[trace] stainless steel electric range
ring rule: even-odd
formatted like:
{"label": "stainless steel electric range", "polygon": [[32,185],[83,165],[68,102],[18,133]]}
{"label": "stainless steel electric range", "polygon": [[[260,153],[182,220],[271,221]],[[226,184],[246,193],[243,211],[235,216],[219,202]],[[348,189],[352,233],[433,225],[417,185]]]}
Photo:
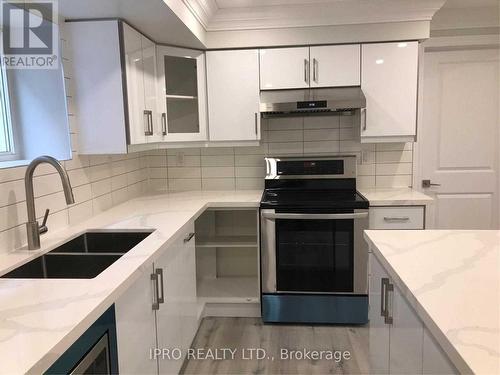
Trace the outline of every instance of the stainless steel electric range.
{"label": "stainless steel electric range", "polygon": [[265,188],[260,205],[261,296],[262,316],[264,322],[273,323],[365,324],[368,320],[367,268],[368,260],[368,249],[363,237],[363,230],[367,228],[369,203],[356,189],[356,156],[351,156],[323,158],[266,158],[267,175],[265,181]]}

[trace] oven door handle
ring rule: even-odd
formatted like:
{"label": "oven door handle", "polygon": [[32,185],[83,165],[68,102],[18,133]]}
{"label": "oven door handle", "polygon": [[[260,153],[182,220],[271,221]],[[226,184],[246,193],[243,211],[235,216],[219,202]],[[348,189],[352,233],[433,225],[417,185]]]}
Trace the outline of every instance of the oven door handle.
{"label": "oven door handle", "polygon": [[278,213],[262,212],[262,217],[269,219],[293,219],[316,220],[326,219],[329,220],[356,219],[360,219],[368,217],[368,212],[347,213],[343,214],[313,214],[291,213]]}

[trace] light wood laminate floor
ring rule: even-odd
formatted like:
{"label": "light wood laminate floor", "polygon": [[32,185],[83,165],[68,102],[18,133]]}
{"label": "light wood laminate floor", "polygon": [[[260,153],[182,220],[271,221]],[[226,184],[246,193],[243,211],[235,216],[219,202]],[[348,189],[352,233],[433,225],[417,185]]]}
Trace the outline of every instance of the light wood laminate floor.
{"label": "light wood laminate floor", "polygon": [[[212,354],[215,354],[215,349],[229,348],[235,351],[233,360],[231,354],[227,351],[224,359],[194,359],[186,360],[183,367],[183,374],[368,374],[368,326],[333,326],[289,325],[263,325],[261,318],[205,318],[202,322],[192,346],[193,349],[205,349],[202,353],[207,354],[206,349],[212,349]],[[340,351],[349,351],[351,359],[343,359],[339,361],[332,359],[281,359],[281,349],[295,350]],[[243,359],[243,355],[250,356],[249,348],[263,348],[266,352],[266,359]],[[218,355],[223,358],[223,353],[219,349]]]}

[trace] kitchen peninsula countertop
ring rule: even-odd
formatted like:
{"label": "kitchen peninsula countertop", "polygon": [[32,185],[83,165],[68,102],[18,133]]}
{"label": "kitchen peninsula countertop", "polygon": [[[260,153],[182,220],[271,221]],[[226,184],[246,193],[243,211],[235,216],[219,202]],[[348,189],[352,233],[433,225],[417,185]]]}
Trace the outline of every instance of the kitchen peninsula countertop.
{"label": "kitchen peninsula countertop", "polygon": [[462,230],[435,230],[417,231],[413,230],[383,231],[367,230],[365,236],[373,253],[381,263],[409,303],[457,368],[461,373],[500,374],[500,231]]}
{"label": "kitchen peninsula countertop", "polygon": [[64,353],[109,306],[143,274],[149,271],[151,263],[164,253],[186,225],[209,207],[259,207],[262,191],[232,191],[204,192],[190,192],[144,196],[119,205],[84,222],[42,237],[42,248],[36,251],[18,250],[0,254],[0,276],[36,257],[51,250],[67,240],[89,229],[105,228],[110,229],[156,229],[153,233],[94,279],[0,279],[0,373],[18,374],[25,373],[43,373]]}

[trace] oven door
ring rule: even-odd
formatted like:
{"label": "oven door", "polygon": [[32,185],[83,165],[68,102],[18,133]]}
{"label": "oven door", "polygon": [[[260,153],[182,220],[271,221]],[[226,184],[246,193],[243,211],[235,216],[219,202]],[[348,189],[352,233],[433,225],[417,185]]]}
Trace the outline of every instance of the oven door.
{"label": "oven door", "polygon": [[343,213],[283,213],[264,208],[261,212],[261,257],[262,293],[298,293],[347,294],[367,294],[367,273],[368,253],[367,246],[362,237],[363,230],[368,228],[368,210],[355,210]]}

